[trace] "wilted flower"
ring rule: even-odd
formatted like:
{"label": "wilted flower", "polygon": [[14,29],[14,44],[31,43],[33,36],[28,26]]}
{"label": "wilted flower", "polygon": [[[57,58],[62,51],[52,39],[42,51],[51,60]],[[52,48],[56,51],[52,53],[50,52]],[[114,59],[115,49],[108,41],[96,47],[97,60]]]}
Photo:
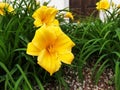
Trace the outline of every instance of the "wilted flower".
{"label": "wilted flower", "polygon": [[59,70],[61,66],[61,62],[68,64],[72,64],[71,63],[74,58],[74,56],[71,52],[72,47],[75,45],[69,37],[64,33],[62,31],[60,28],[61,27],[55,26],[47,26],[43,25],[42,27],[37,30],[33,39],[32,42],[29,43],[27,47],[27,54],[35,56],[38,56],[37,61],[38,59],[38,64],[52,75],[55,72]]}
{"label": "wilted flower", "polygon": [[53,24],[54,25],[59,25],[59,23],[57,19],[55,19],[56,14],[58,11],[56,8],[44,6],[42,6],[36,10],[33,14],[32,17],[35,19],[34,24],[37,28],[38,27],[44,24],[49,25]]}
{"label": "wilted flower", "polygon": [[73,20],[74,19],[72,13],[71,12],[67,12],[65,15],[66,18],[71,18]]}
{"label": "wilted flower", "polygon": [[5,13],[5,11],[10,12],[14,11],[13,7],[11,6],[7,3],[2,3],[1,1],[0,6],[0,15],[4,15]]}
{"label": "wilted flower", "polygon": [[108,0],[101,0],[95,4],[98,6],[96,8],[99,10],[109,9],[110,8],[110,4]]}

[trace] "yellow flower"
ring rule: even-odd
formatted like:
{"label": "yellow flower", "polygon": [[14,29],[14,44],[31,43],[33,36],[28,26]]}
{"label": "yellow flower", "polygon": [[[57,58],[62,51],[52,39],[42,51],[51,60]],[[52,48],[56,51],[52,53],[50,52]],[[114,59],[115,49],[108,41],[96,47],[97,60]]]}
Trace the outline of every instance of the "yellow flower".
{"label": "yellow flower", "polygon": [[36,0],[36,5],[40,6],[40,0]]}
{"label": "yellow flower", "polygon": [[12,6],[11,6],[7,3],[2,3],[1,1],[0,6],[0,15],[4,15],[5,14],[5,10],[9,12],[15,11],[14,10]]}
{"label": "yellow flower", "polygon": [[111,2],[111,6],[113,7],[117,5],[113,2]]}
{"label": "yellow flower", "polygon": [[117,8],[120,8],[120,4],[118,4]]}
{"label": "yellow flower", "polygon": [[65,15],[66,18],[72,18],[70,19],[74,20],[73,16],[71,12],[67,12]]}
{"label": "yellow flower", "polygon": [[80,20],[79,21],[78,19],[77,24],[80,24]]}
{"label": "yellow flower", "polygon": [[54,25],[59,25],[59,23],[57,19],[55,19],[56,14],[58,11],[56,8],[44,6],[42,6],[36,10],[33,14],[32,17],[35,19],[34,24],[37,28],[38,27],[44,24],[49,25],[53,24]]}
{"label": "yellow flower", "polygon": [[96,9],[100,10],[109,9],[110,8],[110,4],[108,0],[101,0],[95,4],[97,5]]}
{"label": "yellow flower", "polygon": [[61,66],[61,62],[68,64],[72,64],[71,63],[74,58],[74,56],[71,51],[72,47],[75,45],[73,41],[64,33],[62,31],[60,28],[61,27],[55,26],[49,26],[43,25],[42,27],[37,30],[33,39],[29,44],[28,42],[27,50],[27,54],[34,56],[39,56],[37,57],[38,63],[38,64],[52,75],[53,73],[58,71]]}

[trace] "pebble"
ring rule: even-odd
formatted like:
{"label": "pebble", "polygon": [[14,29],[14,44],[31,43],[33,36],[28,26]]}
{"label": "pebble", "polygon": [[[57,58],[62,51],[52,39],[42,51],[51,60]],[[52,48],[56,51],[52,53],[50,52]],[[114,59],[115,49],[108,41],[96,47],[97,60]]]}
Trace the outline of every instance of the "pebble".
{"label": "pebble", "polygon": [[[76,72],[73,70],[69,70],[65,69],[68,71],[65,72],[65,76],[63,76],[66,82],[66,84],[67,82],[70,88],[70,90],[115,90],[115,86],[112,84],[107,83],[111,80],[112,77],[113,79],[113,73],[111,69],[106,69],[100,77],[100,80],[99,80],[97,85],[94,85],[92,78],[91,80],[92,74],[91,69],[89,67],[85,67],[83,71],[84,78],[83,83],[80,82],[78,76],[78,72]],[[50,84],[49,86],[45,85],[45,90],[59,90],[59,88],[57,87],[60,87],[56,85],[56,86],[51,83]],[[62,90],[65,90],[63,86]],[[38,90],[40,89],[36,89],[34,90]]]}

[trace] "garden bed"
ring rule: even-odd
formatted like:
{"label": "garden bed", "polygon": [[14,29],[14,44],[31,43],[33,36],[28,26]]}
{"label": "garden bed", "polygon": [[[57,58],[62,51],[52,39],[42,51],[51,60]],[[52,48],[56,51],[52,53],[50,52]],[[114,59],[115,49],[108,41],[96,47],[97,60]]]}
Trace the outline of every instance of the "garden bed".
{"label": "garden bed", "polygon": [[[46,6],[50,2],[45,2],[44,5],[40,6],[40,3],[35,0],[15,0],[12,2],[5,0],[3,0],[7,2],[0,3],[1,6],[4,6],[1,12],[0,19],[0,79],[0,86],[1,84],[0,90],[120,90],[120,30],[120,7],[112,5],[113,9],[113,13],[108,11],[105,8],[105,12],[110,14],[106,18],[104,22],[101,21],[99,17],[93,17],[92,15],[87,17],[78,19],[78,23],[74,23],[74,19],[70,10],[66,9],[62,10],[58,10],[54,7]],[[65,17],[66,18],[70,21],[66,21]],[[100,9],[100,7],[97,8]]]}
{"label": "garden bed", "polygon": [[[91,67],[86,66],[83,70],[82,74],[83,73],[84,78],[83,82],[80,81],[78,76],[78,72],[75,72],[74,70],[66,68],[64,73],[66,74],[62,77],[65,79],[65,80],[67,84],[69,89],[67,90],[115,90],[115,86],[113,82],[113,79],[114,75],[112,69],[109,68],[105,69],[105,70],[102,75],[101,75],[99,80],[97,84],[95,86],[94,79],[93,81],[94,77],[92,80],[92,73],[91,69],[92,65]],[[55,81],[54,80],[50,82],[49,82],[44,85],[44,89],[47,90],[61,90],[59,89],[63,90],[65,90],[67,89],[63,86],[57,85]],[[41,90],[36,86],[35,85],[34,90]]]}

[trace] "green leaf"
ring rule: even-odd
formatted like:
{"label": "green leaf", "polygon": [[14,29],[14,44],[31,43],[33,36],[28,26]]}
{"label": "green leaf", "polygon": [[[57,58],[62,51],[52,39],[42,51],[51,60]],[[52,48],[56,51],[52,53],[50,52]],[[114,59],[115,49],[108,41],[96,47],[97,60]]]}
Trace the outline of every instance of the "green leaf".
{"label": "green leaf", "polygon": [[0,63],[0,67],[2,67],[2,69],[6,72],[8,76],[11,81],[11,84],[12,82],[14,86],[15,82],[11,74],[5,65],[1,62]]}
{"label": "green leaf", "polygon": [[28,86],[30,90],[33,90],[31,85],[30,84],[29,80],[28,80],[26,75],[20,66],[17,64],[16,66],[21,73]]}
{"label": "green leaf", "polygon": [[117,61],[115,64],[115,86],[116,90],[120,90],[120,62]]}
{"label": "green leaf", "polygon": [[119,40],[120,42],[120,28],[118,28],[115,30]]}

